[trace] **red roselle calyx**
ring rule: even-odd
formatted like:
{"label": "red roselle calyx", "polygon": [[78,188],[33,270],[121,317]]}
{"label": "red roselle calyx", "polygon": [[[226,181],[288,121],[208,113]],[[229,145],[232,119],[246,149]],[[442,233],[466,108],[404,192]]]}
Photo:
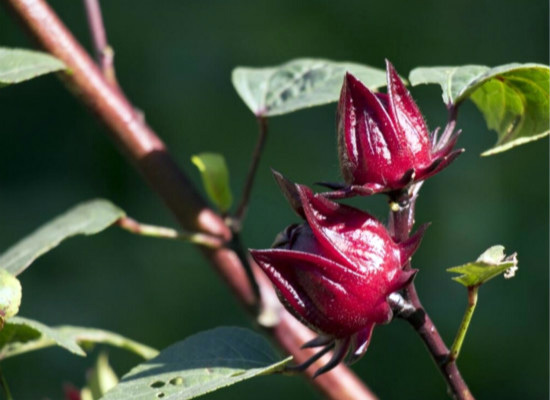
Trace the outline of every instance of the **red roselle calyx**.
{"label": "red roselle calyx", "polygon": [[334,198],[351,196],[355,194],[366,195],[403,189],[411,184],[425,179],[442,170],[464,150],[451,151],[460,132],[437,139],[437,130],[430,135],[422,115],[413,99],[390,62],[386,60],[387,68],[387,93],[373,93],[351,74],[346,74],[338,107],[338,137],[339,157],[342,174],[347,185],[331,184],[325,185],[337,190],[326,195]]}
{"label": "red roselle calyx", "polygon": [[326,372],[346,358],[346,363],[351,363],[362,357],[368,346],[374,325],[388,323],[392,317],[392,311],[387,299],[390,294],[403,288],[414,278],[415,270],[402,270],[404,266],[419,246],[425,226],[405,242],[397,243],[392,239],[384,225],[368,214],[355,208],[333,202],[322,195],[314,194],[305,186],[292,184],[277,173],[276,178],[296,212],[307,221],[303,224],[290,226],[278,238],[273,249],[250,251],[253,257],[273,283],[281,301],[290,313],[321,336],[304,345],[304,347],[324,346],[322,350],[304,364],[305,368],[334,346],[335,351],[331,361],[317,371],[316,375]]}

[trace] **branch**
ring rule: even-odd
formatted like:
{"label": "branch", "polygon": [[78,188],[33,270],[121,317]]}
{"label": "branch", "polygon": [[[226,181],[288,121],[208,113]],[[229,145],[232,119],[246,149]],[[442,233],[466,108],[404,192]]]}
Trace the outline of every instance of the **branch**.
{"label": "branch", "polygon": [[[432,358],[446,381],[452,397],[458,400],[475,400],[459,371],[455,361],[450,359],[450,353],[433,322],[421,304],[413,281],[405,290],[405,299],[413,308],[399,316],[411,324],[425,344]],[[400,193],[392,198],[392,204],[396,203],[402,206],[391,210],[389,227],[393,237],[396,241],[400,242],[408,238],[414,221],[415,204],[421,183],[412,186],[407,193]],[[404,268],[411,269],[410,261]]]}
{"label": "branch", "polygon": [[453,398],[460,400],[475,400],[454,361],[448,362],[450,353],[433,322],[424,309],[418,297],[414,284],[410,284],[406,290],[406,296],[413,306],[415,310],[407,320],[417,332],[423,341],[433,359],[447,383],[449,391]]}
{"label": "branch", "polygon": [[252,156],[252,160],[248,171],[242,196],[232,221],[232,228],[238,233],[242,227],[242,223],[246,213],[255,177],[261,156],[267,137],[268,128],[267,125],[267,119],[262,116],[258,116],[257,119],[259,130],[259,136]]}
{"label": "branch", "polygon": [[[220,236],[227,240],[231,237],[230,231],[220,216],[208,207],[188,178],[179,168],[153,130],[144,123],[119,88],[109,84],[93,61],[44,0],[2,0],[15,14],[41,47],[63,61],[71,72],[59,74],[68,87],[107,127],[110,136],[121,151],[144,177],[151,187],[163,200],[176,217],[183,229],[189,231],[200,231],[213,236]],[[240,261],[235,252],[227,248],[211,249],[200,247],[203,253],[247,309],[255,308],[255,298]],[[329,399],[377,399],[366,386],[346,367],[341,366],[311,382]],[[299,346],[313,334],[285,311],[281,309],[278,324],[270,330],[283,349],[293,355],[298,363],[310,356],[309,352],[300,350]],[[272,285],[266,282],[267,277],[259,290],[274,296]]]}
{"label": "branch", "polygon": [[95,51],[98,64],[106,80],[113,85],[117,85],[114,67],[114,51],[108,43],[103,21],[99,0],[84,0],[87,18],[91,36]]}

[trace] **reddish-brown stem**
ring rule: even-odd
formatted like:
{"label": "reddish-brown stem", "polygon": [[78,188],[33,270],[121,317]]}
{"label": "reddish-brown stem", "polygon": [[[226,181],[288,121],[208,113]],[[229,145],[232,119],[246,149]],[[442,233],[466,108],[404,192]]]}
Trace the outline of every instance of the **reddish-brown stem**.
{"label": "reddish-brown stem", "polygon": [[[15,14],[41,47],[63,61],[67,65],[69,72],[60,74],[63,81],[69,88],[106,126],[111,137],[119,148],[140,172],[151,187],[163,200],[176,217],[183,229],[190,231],[200,231],[229,241],[232,233],[219,215],[209,208],[185,174],[181,171],[157,135],[143,121],[118,87],[110,84],[93,61],[44,0],[2,0]],[[226,247],[215,249],[200,247],[203,253],[241,301],[248,309],[256,310],[256,299],[239,258],[234,251]],[[348,368],[342,366],[315,379],[313,383],[328,399],[377,399],[368,389]],[[313,334],[302,325],[298,323],[285,311],[281,309],[278,323],[270,330],[283,349],[293,355],[298,363],[311,355],[308,351],[300,351],[299,346]],[[262,280],[260,292],[274,294],[271,285]]]}
{"label": "reddish-brown stem", "polygon": [[456,125],[458,109],[459,104],[455,104],[449,103],[447,106],[448,113],[448,117],[446,126],[443,132],[434,149],[436,151],[440,150],[445,147],[448,143],[452,136]]}
{"label": "reddish-brown stem", "polygon": [[[404,298],[414,309],[400,316],[410,323],[423,341],[436,365],[447,383],[450,395],[457,400],[475,400],[459,371],[455,361],[449,361],[449,350],[438,332],[436,327],[422,305],[413,282],[405,289]],[[390,212],[390,230],[394,238],[400,242],[408,238],[414,222],[414,212],[416,199],[420,188],[420,183],[412,186],[409,191],[397,194],[392,198],[393,202],[400,204],[399,209]],[[404,268],[411,269],[410,262]]]}
{"label": "reddish-brown stem", "polygon": [[231,242],[228,245],[235,253],[238,257],[240,262],[244,269],[252,291],[255,301],[256,310],[253,311],[255,315],[260,311],[261,303],[261,293],[260,288],[255,277],[254,272],[252,268],[251,259],[247,256],[247,252],[241,241],[240,232],[234,230],[233,235]]}
{"label": "reddish-brown stem", "polygon": [[91,36],[98,63],[106,80],[112,84],[117,85],[114,67],[114,51],[108,43],[101,10],[99,0],[84,0],[87,18]]}
{"label": "reddish-brown stem", "polygon": [[[322,379],[322,390],[327,399],[351,400],[356,399],[373,400],[377,399],[376,395],[371,392],[357,376],[353,373],[344,364],[340,364],[332,370],[314,379],[314,383]],[[301,345],[317,336],[310,331],[304,328],[295,318],[285,311],[281,316],[281,320],[273,330],[273,335],[282,346],[294,355],[294,363],[299,364],[303,363],[316,353],[319,349],[301,349]],[[305,372],[307,376],[311,378],[317,370],[326,364],[333,355],[329,353],[310,366]],[[287,334],[290,331],[295,333],[292,335]]]}
{"label": "reddish-brown stem", "polygon": [[259,130],[257,142],[254,149],[250,166],[247,175],[242,195],[238,206],[232,221],[233,229],[237,232],[241,230],[243,221],[247,210],[254,181],[255,176],[266,140],[268,131],[267,120],[264,116],[258,116],[257,119]]}

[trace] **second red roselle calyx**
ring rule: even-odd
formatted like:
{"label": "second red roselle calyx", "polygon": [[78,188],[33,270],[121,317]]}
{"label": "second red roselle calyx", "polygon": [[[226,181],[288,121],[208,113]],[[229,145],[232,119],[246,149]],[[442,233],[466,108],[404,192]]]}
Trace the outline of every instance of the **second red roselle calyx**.
{"label": "second red roselle calyx", "polygon": [[387,60],[387,93],[373,93],[351,74],[346,74],[338,106],[338,135],[339,157],[342,174],[347,185],[327,184],[328,186],[340,190],[332,193],[332,197],[346,197],[356,194],[365,195],[402,189],[415,182],[422,181],[443,169],[464,150],[451,151],[459,134],[446,135],[438,142],[436,132],[430,134],[420,111],[391,63]]}
{"label": "second red roselle calyx", "polygon": [[[402,270],[405,265],[419,245],[424,229],[422,229],[405,242],[397,243],[392,239],[384,225],[368,214],[355,208],[336,203],[321,195],[317,195],[305,186],[292,184],[277,173],[277,179],[295,211],[305,219],[305,224],[289,226],[276,242],[274,249],[260,250],[251,250],[252,256],[273,283],[285,308],[298,319],[321,336],[304,346],[308,347],[324,346],[319,355],[335,347],[334,356],[329,363],[317,371],[317,375],[331,369],[347,356],[347,362],[353,362],[362,356],[366,351],[374,325],[388,323],[392,317],[392,311],[387,299],[390,294],[401,289],[409,283],[415,274],[414,270]],[[305,366],[319,358],[315,355]]]}

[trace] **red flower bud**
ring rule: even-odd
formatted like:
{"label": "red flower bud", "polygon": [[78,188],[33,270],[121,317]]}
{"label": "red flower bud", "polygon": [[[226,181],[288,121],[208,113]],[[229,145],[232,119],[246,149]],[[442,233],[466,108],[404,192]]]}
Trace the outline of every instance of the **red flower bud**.
{"label": "red flower bud", "polygon": [[426,179],[443,169],[464,150],[451,151],[458,137],[458,133],[445,137],[442,142],[437,141],[436,132],[430,135],[420,111],[390,62],[386,60],[387,68],[387,94],[372,92],[351,74],[346,74],[338,107],[338,138],[340,166],[345,181],[349,186],[326,184],[341,191],[332,193],[331,197],[344,197],[355,194],[367,195],[375,193],[402,189],[411,184]]}
{"label": "red flower bud", "polygon": [[[365,353],[374,325],[388,323],[392,318],[392,311],[387,301],[389,295],[407,285],[413,278],[415,270],[404,271],[403,267],[419,245],[424,229],[422,229],[404,243],[397,243],[392,239],[384,225],[368,214],[352,207],[335,203],[321,195],[316,195],[307,187],[300,185],[292,185],[277,173],[276,179],[283,184],[286,196],[291,198],[294,209],[306,219],[306,223],[289,227],[277,240],[275,249],[261,250],[251,250],[252,256],[274,284],[281,301],[289,312],[321,336],[303,346],[310,347],[325,345],[322,354],[335,345],[335,354],[328,364],[316,372],[316,376],[336,366],[348,354],[347,362],[353,362]],[[311,364],[317,356],[305,364]]]}

